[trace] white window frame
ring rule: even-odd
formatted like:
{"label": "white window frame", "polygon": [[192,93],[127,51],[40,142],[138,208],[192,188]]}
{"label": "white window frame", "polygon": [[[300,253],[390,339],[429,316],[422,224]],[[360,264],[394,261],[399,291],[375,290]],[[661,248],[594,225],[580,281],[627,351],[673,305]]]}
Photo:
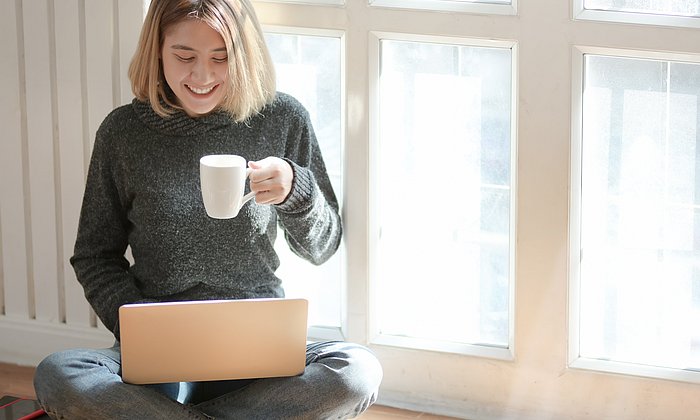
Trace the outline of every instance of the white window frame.
{"label": "white window frame", "polygon": [[367,0],[371,6],[393,8],[458,12],[481,14],[510,15],[517,15],[517,0],[511,0],[511,4],[504,4],[490,3],[485,0],[469,1],[447,0]]}
{"label": "white window frame", "polygon": [[584,20],[605,22],[624,23],[650,25],[678,27],[696,28],[700,28],[700,17],[694,17],[671,15],[665,15],[649,13],[645,13],[586,9],[584,7],[584,0],[573,0],[573,6],[572,11],[574,20]]}
{"label": "white window frame", "polygon": [[284,3],[304,5],[317,5],[340,6],[345,6],[345,0],[257,0],[261,2],[278,3]]}
{"label": "white window frame", "polygon": [[625,58],[662,60],[700,64],[700,54],[696,55],[677,53],[667,53],[639,50],[583,46],[574,46],[572,53],[572,118],[570,174],[571,184],[569,236],[570,240],[569,249],[570,284],[569,289],[569,336],[568,363],[571,368],[679,381],[695,383],[700,383],[700,371],[680,369],[582,357],[580,355],[580,302],[581,237],[582,151],[583,123],[582,119],[584,79],[584,56],[588,54]]}
{"label": "white window frame", "polygon": [[[380,228],[376,216],[370,218],[369,261],[370,272],[369,319],[369,340],[372,344],[459,354],[490,358],[510,361],[514,359],[515,336],[514,332],[515,260],[517,192],[516,168],[517,154],[517,43],[513,41],[466,38],[371,31],[369,35],[369,92],[370,138],[369,173],[370,179],[378,179],[380,133],[380,109],[379,84],[381,68],[381,40],[403,41],[474,47],[506,48],[511,50],[511,93],[510,192],[509,253],[508,326],[509,331],[507,346],[487,345],[447,342],[441,342],[413,337],[404,337],[380,333],[380,327],[378,323],[378,284],[377,263],[379,235]],[[370,187],[370,214],[374,215],[378,214],[379,182],[371,182]]]}

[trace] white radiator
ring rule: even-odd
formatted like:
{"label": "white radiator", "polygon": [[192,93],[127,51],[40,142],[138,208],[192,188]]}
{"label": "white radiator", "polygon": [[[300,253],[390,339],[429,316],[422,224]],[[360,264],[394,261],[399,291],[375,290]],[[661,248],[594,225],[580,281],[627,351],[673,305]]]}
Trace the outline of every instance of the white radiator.
{"label": "white radiator", "polygon": [[113,339],[108,331],[99,324],[84,298],[68,260],[72,254],[87,168],[95,133],[102,120],[114,107],[131,101],[132,95],[126,73],[138,38],[143,16],[144,0],[7,0],[0,16],[0,46],[4,52],[0,72],[3,88],[0,98],[0,308],[0,361],[34,365],[47,354],[62,348],[109,345]]}

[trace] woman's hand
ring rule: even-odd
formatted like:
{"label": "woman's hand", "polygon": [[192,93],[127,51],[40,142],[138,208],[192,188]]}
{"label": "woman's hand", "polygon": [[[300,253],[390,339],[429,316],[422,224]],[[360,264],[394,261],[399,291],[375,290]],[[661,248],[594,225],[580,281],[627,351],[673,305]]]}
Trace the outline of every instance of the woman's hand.
{"label": "woman's hand", "polygon": [[250,182],[250,190],[256,192],[255,200],[259,204],[280,204],[285,200],[291,191],[294,174],[292,169],[288,162],[282,159],[275,157],[268,157],[259,161],[251,161],[247,164],[252,171],[249,176]]}

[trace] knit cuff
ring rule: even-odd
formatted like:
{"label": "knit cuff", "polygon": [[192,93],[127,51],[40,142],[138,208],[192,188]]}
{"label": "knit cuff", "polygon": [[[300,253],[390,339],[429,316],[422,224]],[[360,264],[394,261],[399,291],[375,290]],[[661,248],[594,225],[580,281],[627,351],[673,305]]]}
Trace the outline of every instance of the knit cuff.
{"label": "knit cuff", "polygon": [[307,209],[312,205],[315,188],[315,179],[312,172],[308,169],[300,166],[287,158],[283,159],[290,164],[294,174],[293,179],[292,188],[286,199],[275,207],[279,210],[288,213],[298,213]]}

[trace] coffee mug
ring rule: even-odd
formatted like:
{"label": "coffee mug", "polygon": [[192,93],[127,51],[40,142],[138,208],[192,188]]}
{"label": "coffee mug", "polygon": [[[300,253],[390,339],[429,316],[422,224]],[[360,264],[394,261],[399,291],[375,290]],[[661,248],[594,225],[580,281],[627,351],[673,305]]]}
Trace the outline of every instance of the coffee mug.
{"label": "coffee mug", "polygon": [[256,195],[253,191],[244,195],[245,182],[251,170],[247,166],[246,158],[236,155],[217,154],[203,156],[200,160],[200,177],[202,196],[207,215],[212,218],[219,219],[227,219],[236,217],[244,204]]}

